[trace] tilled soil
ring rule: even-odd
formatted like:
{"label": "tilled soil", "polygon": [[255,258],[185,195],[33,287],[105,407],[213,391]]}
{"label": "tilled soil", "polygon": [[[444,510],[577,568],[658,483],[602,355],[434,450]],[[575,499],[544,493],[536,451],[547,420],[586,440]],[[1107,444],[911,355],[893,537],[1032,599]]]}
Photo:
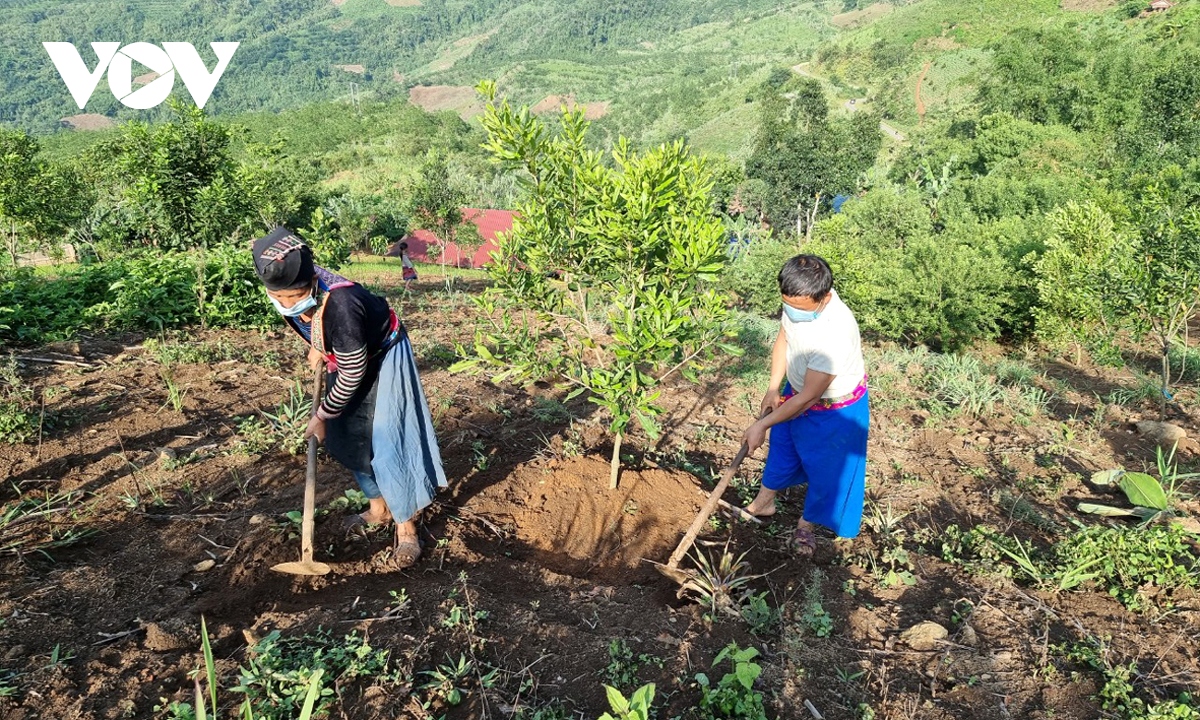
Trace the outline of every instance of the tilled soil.
{"label": "tilled soil", "polygon": [[[1113,382],[1097,369],[1061,366],[1057,403],[1031,422],[999,412],[982,420],[935,419],[911,401],[908,385],[875,388],[868,490],[878,517],[853,541],[821,537],[813,558],[791,557],[784,542],[801,508],[801,494],[786,498],[778,515],[756,527],[723,515],[703,533],[700,552],[746,554],[753,591],[782,612],[782,621],[753,635],[747,623],[677,597],[678,586],[646,561],[665,562],[734,451],[762,389],[740,386],[732,369],[699,387],[680,382],[669,390],[663,438],[629,437],[619,489],[608,490],[610,442],[592,405],[576,399],[562,411],[552,387],[505,388],[448,372],[448,347],[468,339],[468,325],[446,322],[448,298],[432,293],[404,308],[452,485],[422,519],[423,559],[403,572],[390,562],[387,532],[347,539],[341,529],[350,474],[323,457],[319,469],[317,556],[335,571],[317,579],[272,573],[271,565],[298,557],[297,527],[287,514],[301,508],[304,457],[277,449],[247,453],[241,419],[274,410],[300,377],[303,348],[282,333],[213,332],[188,341],[236,349],[237,358],[162,365],[139,337],[82,339],[77,346],[30,349],[24,355],[81,359],[92,367],[27,362],[22,376],[46,402],[41,440],[0,447],[1,501],[74,492],[70,508],[47,516],[26,537],[59,537],[70,528],[91,533],[63,549],[0,555],[0,680],[13,692],[0,700],[0,718],[167,718],[156,706],[192,699],[191,672],[200,666],[200,621],[207,623],[230,714],[241,697],[230,692],[249,644],[273,630],[294,636],[322,628],[367,634],[373,647],[388,648],[400,676],[341,686],[331,718],[503,718],[559,700],[572,717],[595,717],[607,709],[603,688],[614,639],[634,650],[637,682],[656,682],[662,717],[690,716],[699,696],[694,674],[722,675],[711,662],[728,643],[759,648],[769,717],[811,717],[805,699],[829,718],[903,718],[1095,718],[1099,675],[1063,657],[1062,646],[1104,636],[1113,657],[1132,661],[1161,696],[1195,687],[1200,605],[1192,594],[1178,595],[1169,614],[1133,614],[1105,593],[1048,591],[1003,577],[973,575],[938,558],[945,527],[987,521],[1030,543],[1044,542],[1045,530],[1004,509],[1001,492],[1027,497],[1050,522],[1069,524],[1077,501],[1096,497],[1083,478],[1097,468],[1151,461],[1154,451],[1127,430],[1139,408],[1109,408],[1093,435],[1061,444],[1062,427],[1086,412],[1093,387]],[[431,670],[462,655],[498,671],[488,688],[467,680],[462,702],[454,706],[425,686]],[[898,545],[908,550],[911,582],[882,582],[881,554]],[[943,625],[950,635],[924,650],[900,640],[901,632],[925,620]],[[743,505],[753,492],[762,456],[745,464],[726,500]],[[808,611],[814,596],[829,619],[828,633],[818,633]],[[163,374],[186,392],[177,411]],[[404,612],[390,613],[400,590],[411,600]],[[478,615],[469,623],[456,620],[464,607]]]}

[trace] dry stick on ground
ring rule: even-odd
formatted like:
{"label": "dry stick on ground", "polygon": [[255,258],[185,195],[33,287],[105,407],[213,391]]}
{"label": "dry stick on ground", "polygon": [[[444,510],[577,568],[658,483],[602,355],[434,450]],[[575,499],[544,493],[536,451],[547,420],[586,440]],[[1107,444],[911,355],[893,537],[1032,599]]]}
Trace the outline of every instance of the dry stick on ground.
{"label": "dry stick on ground", "polygon": [[68,365],[92,369],[98,368],[100,366],[93,363],[62,359],[30,356],[16,356],[18,361],[33,362],[45,364],[57,364]]}

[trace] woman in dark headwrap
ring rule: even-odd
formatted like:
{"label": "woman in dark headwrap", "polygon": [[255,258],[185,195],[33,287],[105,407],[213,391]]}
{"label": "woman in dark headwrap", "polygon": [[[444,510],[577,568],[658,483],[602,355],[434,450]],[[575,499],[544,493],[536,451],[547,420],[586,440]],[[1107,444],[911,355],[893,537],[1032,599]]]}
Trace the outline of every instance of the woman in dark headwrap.
{"label": "woman in dark headwrap", "polygon": [[447,485],[430,415],[406,331],[386,301],[362,287],[314,264],[311,250],[292,231],[281,227],[254,242],[253,251],[256,270],[274,307],[310,346],[309,363],[314,369],[325,361],[328,373],[327,390],[304,435],[322,439],[329,454],[350,470],[371,504],[367,512],[347,518],[347,529],[396,520],[395,557],[401,568],[414,564],[421,553],[415,521],[417,513],[431,503],[437,488]]}

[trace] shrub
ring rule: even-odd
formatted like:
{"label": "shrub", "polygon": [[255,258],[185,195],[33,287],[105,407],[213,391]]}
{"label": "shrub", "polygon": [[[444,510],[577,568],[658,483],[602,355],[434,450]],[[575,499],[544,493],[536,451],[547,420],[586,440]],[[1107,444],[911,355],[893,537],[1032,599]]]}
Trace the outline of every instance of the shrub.
{"label": "shrub", "polygon": [[261,290],[249,253],[228,247],[198,252],[136,255],[68,270],[54,277],[41,278],[26,270],[15,271],[0,281],[0,341],[37,342],[72,336],[82,330],[124,330],[159,331],[201,323],[210,327],[266,327],[275,317]]}
{"label": "shrub", "polygon": [[782,310],[777,278],[779,271],[787,260],[802,252],[794,240],[781,237],[765,237],[752,240],[735,258],[722,276],[720,284],[723,290],[732,294],[742,306],[751,311],[764,315],[778,316]]}

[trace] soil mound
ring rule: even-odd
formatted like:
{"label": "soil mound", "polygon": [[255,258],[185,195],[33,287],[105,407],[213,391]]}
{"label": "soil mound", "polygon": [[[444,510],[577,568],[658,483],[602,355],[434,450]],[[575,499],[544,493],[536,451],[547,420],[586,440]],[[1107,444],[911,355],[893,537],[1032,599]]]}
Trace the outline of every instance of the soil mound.
{"label": "soil mound", "polygon": [[471,509],[514,532],[516,545],[529,553],[526,559],[563,574],[617,584],[642,581],[648,571],[657,576],[643,558],[664,563],[699,510],[703,498],[694,479],[686,473],[661,469],[623,470],[618,490],[608,489],[609,464],[603,458],[591,456],[545,462],[536,461],[518,467],[508,481],[488,487],[469,503]]}

